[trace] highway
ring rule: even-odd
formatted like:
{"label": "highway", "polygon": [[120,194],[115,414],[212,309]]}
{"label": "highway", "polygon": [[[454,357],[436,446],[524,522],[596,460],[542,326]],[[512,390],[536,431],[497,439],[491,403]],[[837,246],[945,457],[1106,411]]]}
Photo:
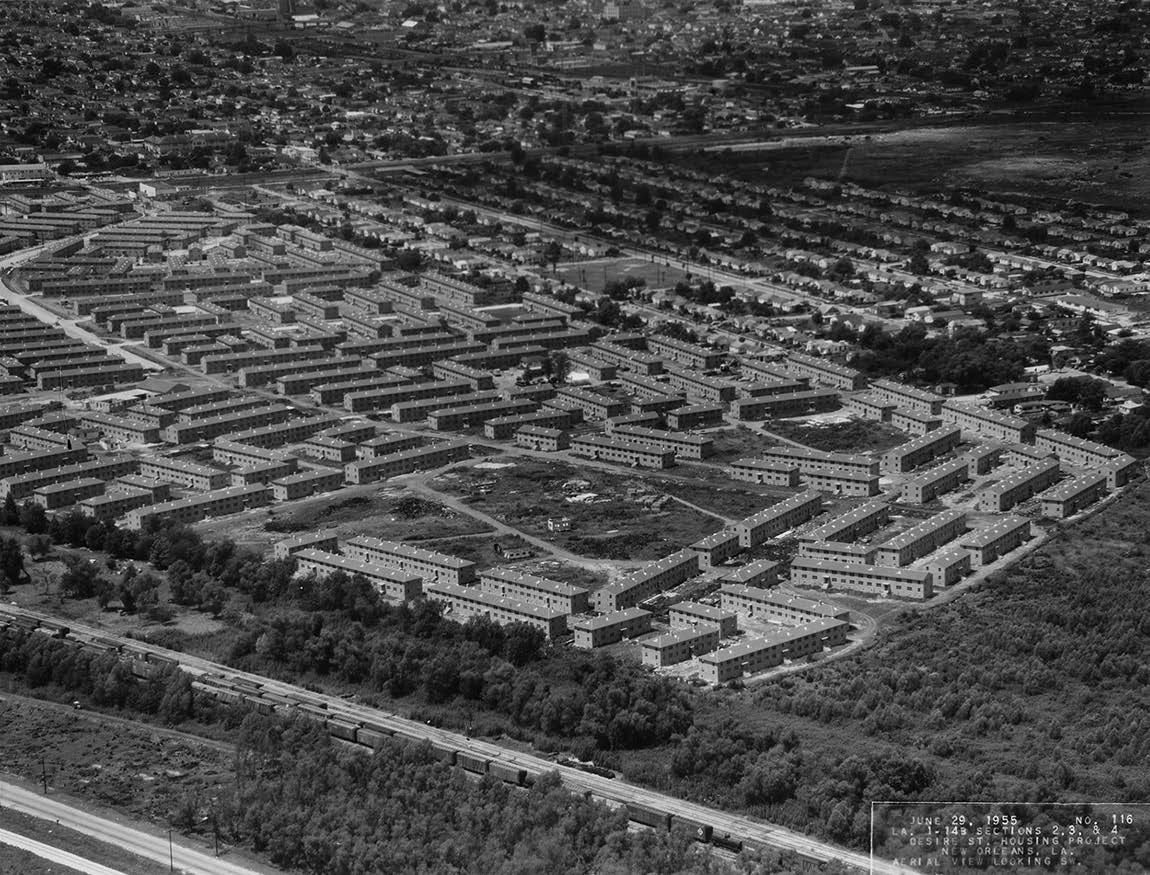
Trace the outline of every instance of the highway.
{"label": "highway", "polygon": [[[69,621],[70,635],[92,635],[145,649],[177,662],[183,670],[194,676],[212,675],[262,686],[263,691],[289,697],[302,695],[313,701],[322,700],[331,715],[354,722],[371,722],[392,731],[403,739],[428,740],[437,745],[523,768],[535,773],[557,772],[565,785],[575,791],[589,794],[611,803],[636,803],[713,825],[717,834],[748,840],[822,861],[835,861],[875,875],[907,875],[916,871],[893,862],[871,859],[868,854],[843,848],[767,822],[682,800],[620,780],[606,778],[559,765],[545,758],[515,751],[338,698],[308,691],[294,685],[230,668],[201,658],[113,635],[105,631]],[[49,615],[0,603],[0,614],[51,619]],[[231,875],[245,870],[217,868],[207,871]]]}
{"label": "highway", "polygon": [[48,861],[59,864],[89,875],[125,875],[121,870],[113,869],[52,846],[0,828],[0,844],[22,849]]}
{"label": "highway", "polygon": [[[55,799],[7,782],[0,782],[0,801],[6,807],[47,820],[52,820],[63,826],[164,865],[174,863],[175,871],[196,875],[264,875],[276,871],[266,867],[252,868],[220,858],[169,839],[168,835],[136,828],[98,816]],[[67,863],[80,871],[121,874],[102,866],[97,870],[72,863]]]}

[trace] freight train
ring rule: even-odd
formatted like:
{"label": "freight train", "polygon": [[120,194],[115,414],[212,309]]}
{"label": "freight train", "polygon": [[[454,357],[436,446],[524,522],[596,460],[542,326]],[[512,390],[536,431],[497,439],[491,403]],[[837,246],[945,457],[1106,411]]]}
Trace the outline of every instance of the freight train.
{"label": "freight train", "polygon": [[[134,676],[147,679],[168,668],[179,668],[193,676],[192,687],[197,692],[226,703],[249,707],[265,714],[296,715],[322,723],[332,738],[373,751],[387,738],[428,744],[434,758],[475,775],[487,775],[515,786],[531,787],[542,772],[511,763],[486,757],[424,735],[400,719],[394,721],[365,719],[361,714],[343,708],[338,701],[290,685],[242,673],[205,670],[196,664],[202,661],[190,657],[187,663],[155,651],[151,646],[128,639],[113,638],[86,630],[73,629],[61,622],[24,613],[7,613],[13,609],[5,607],[0,615],[0,634],[40,634],[109,654],[129,663]],[[623,803],[630,821],[656,829],[685,828],[696,840],[736,854],[745,848],[766,848],[762,843],[739,839],[717,829],[714,825],[634,802]]]}

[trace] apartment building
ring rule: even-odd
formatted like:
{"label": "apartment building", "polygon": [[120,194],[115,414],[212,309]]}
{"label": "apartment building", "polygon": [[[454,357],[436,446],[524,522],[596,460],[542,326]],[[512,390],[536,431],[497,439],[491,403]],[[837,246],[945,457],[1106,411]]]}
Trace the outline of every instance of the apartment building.
{"label": "apartment building", "polygon": [[572,387],[564,387],[557,391],[556,398],[571,407],[580,409],[585,420],[603,420],[626,413],[626,406],[622,401],[588,390]]}
{"label": "apartment building", "polygon": [[798,555],[806,558],[825,559],[848,563],[864,564],[868,565],[873,564],[876,551],[874,546],[857,544],[840,541],[805,541],[800,544]]}
{"label": "apartment building", "polygon": [[953,510],[949,510],[936,514],[876,547],[875,564],[896,567],[908,565],[916,560],[933,552],[940,547],[958,538],[966,532],[967,520],[965,512]]}
{"label": "apartment building", "polygon": [[942,463],[903,483],[901,488],[900,499],[907,503],[925,504],[969,481],[970,477],[969,471],[971,464],[967,456]]}
{"label": "apartment building", "polygon": [[570,451],[574,454],[595,460],[611,462],[630,466],[657,469],[665,469],[675,465],[675,453],[669,450],[630,442],[621,439],[595,434],[577,436],[571,439]]}
{"label": "apartment building", "polygon": [[940,551],[926,560],[920,567],[932,575],[932,582],[935,587],[951,586],[957,583],[971,572],[971,552],[961,547]]}
{"label": "apartment building", "polygon": [[766,461],[797,468],[800,474],[847,471],[876,475],[880,474],[878,460],[863,454],[849,454],[826,452],[804,448],[784,446],[764,448],[761,458]]}
{"label": "apartment building", "polygon": [[978,496],[978,508],[986,512],[1004,512],[1029,499],[1057,481],[1060,475],[1060,465],[1057,459],[1052,458],[1030,465],[983,489]]}
{"label": "apartment building", "polygon": [[955,448],[961,441],[961,430],[956,427],[943,427],[894,447],[883,453],[881,461],[882,470],[889,474],[899,474],[922,466]]}
{"label": "apartment building", "polygon": [[364,536],[357,536],[344,543],[344,553],[352,557],[379,564],[423,577],[427,581],[432,581],[463,585],[473,583],[477,577],[475,563],[452,556],[411,546],[406,544]]}
{"label": "apartment building", "polygon": [[704,371],[716,369],[722,364],[726,357],[724,352],[700,346],[696,344],[678,340],[667,336],[654,334],[647,337],[646,341],[648,349],[666,361],[675,362],[686,367]]}
{"label": "apartment building", "polygon": [[728,637],[737,633],[737,618],[735,614],[726,610],[697,602],[686,601],[673,605],[669,610],[669,621],[671,629],[690,628],[706,625],[717,628],[721,637]]}
{"label": "apartment building", "polygon": [[309,548],[332,553],[338,550],[338,539],[335,529],[304,532],[286,539],[276,542],[273,547],[273,557],[278,560],[283,560],[289,558],[297,552]]}
{"label": "apartment building", "polygon": [[424,585],[424,593],[427,598],[445,603],[445,617],[463,624],[472,617],[485,617],[501,625],[513,623],[524,623],[542,630],[549,640],[563,635],[567,632],[566,615],[558,611],[493,595],[479,588],[464,586],[444,580],[428,580]]}
{"label": "apartment building", "polygon": [[439,467],[469,458],[471,445],[464,441],[446,441],[376,457],[372,459],[363,459],[344,465],[344,478],[349,485],[361,485],[415,472]]}
{"label": "apartment building", "polygon": [[822,513],[822,494],[813,490],[807,490],[769,507],[743,520],[735,526],[742,547],[751,548],[815,518]]}
{"label": "apartment building", "polygon": [[480,588],[489,594],[553,610],[565,614],[578,614],[590,611],[589,590],[561,582],[505,568],[496,568],[481,572],[479,576]]}
{"label": "apartment building", "polygon": [[54,484],[89,478],[93,478],[103,481],[133,473],[137,467],[137,460],[130,456],[113,456],[105,458],[89,460],[53,468],[27,471],[0,479],[0,498],[6,499],[10,496],[18,502],[31,497],[37,489]]}
{"label": "apartment building", "polygon": [[945,399],[937,394],[891,380],[879,379],[871,382],[869,390],[872,395],[881,400],[892,404],[900,410],[910,411],[930,417],[939,417]]}
{"label": "apartment building", "polygon": [[847,623],[837,620],[826,618],[813,620],[802,625],[782,629],[768,636],[750,639],[716,650],[700,657],[700,676],[706,682],[717,685],[758,673],[790,661],[821,652],[824,648],[838,646],[846,642]]}
{"label": "apartment building", "polygon": [[787,624],[801,624],[818,619],[835,619],[846,623],[850,623],[850,613],[848,609],[836,604],[773,591],[755,586],[731,583],[723,585],[720,589],[722,611],[745,615],[751,619]]}
{"label": "apartment building", "polygon": [[882,501],[872,501],[844,513],[801,536],[801,541],[832,541],[851,542],[886,525],[890,520],[890,506]]}
{"label": "apartment building", "polygon": [[268,505],[271,491],[261,484],[242,487],[231,487],[212,491],[184,499],[165,502],[131,510],[124,519],[128,529],[139,530],[153,522],[168,523],[175,522],[189,524],[211,517],[225,516],[252,508]]}
{"label": "apartment building", "polygon": [[423,444],[424,439],[418,436],[401,433],[385,433],[358,443],[357,450],[357,458],[361,461],[367,461],[400,452],[417,448]]}
{"label": "apartment building", "polygon": [[1060,484],[1040,494],[1041,512],[1043,517],[1059,519],[1070,517],[1102,498],[1107,493],[1108,473],[1095,471]]}
{"label": "apartment building", "polygon": [[740,398],[733,401],[730,408],[732,416],[741,421],[760,421],[768,418],[802,416],[836,409],[839,405],[840,395],[838,391],[833,389],[812,389],[783,394],[771,394],[760,397]]}
{"label": "apartment building", "polygon": [[968,432],[984,438],[1006,442],[1028,444],[1033,442],[1036,429],[1035,424],[1025,419],[964,402],[948,401],[943,404],[941,416],[945,424],[959,427],[964,432]]}
{"label": "apartment building", "polygon": [[867,385],[867,378],[855,369],[823,359],[801,353],[791,352],[784,363],[787,371],[798,376],[807,378],[813,383],[846,391],[859,391]]}
{"label": "apartment building", "polygon": [[988,445],[982,445],[967,453],[964,457],[969,463],[969,473],[971,477],[985,475],[1003,462],[1003,447]]}
{"label": "apartment building", "polygon": [[164,481],[190,489],[204,492],[222,489],[228,485],[230,479],[228,472],[218,468],[178,458],[156,457],[142,458],[139,463],[139,472],[142,476]]}
{"label": "apartment building", "polygon": [[329,546],[334,547],[335,538],[329,533],[321,533],[322,537],[317,540],[285,548],[286,556],[294,556],[297,562],[297,575],[315,574],[322,578],[341,571],[351,577],[359,575],[365,578],[382,598],[395,602],[406,602],[419,597],[423,591],[422,579],[415,575],[398,572],[378,564],[329,552]]}
{"label": "apartment building", "polygon": [[820,589],[838,588],[859,591],[872,596],[896,597],[914,600],[924,600],[933,597],[932,578],[928,571],[917,569],[855,564],[832,560],[797,557],[791,563],[791,581],[794,585]]}
{"label": "apartment building", "polygon": [[670,451],[679,459],[701,460],[714,454],[714,441],[710,436],[676,432],[633,425],[614,423],[610,428],[610,437],[630,443],[641,444],[648,447]]}
{"label": "apartment building", "polygon": [[799,470],[791,464],[774,462],[758,459],[743,458],[735,461],[727,468],[727,475],[733,479],[752,483],[793,487],[799,484]]}
{"label": "apartment building", "polygon": [[484,433],[487,438],[493,440],[506,440],[512,438],[518,430],[526,426],[555,430],[564,430],[570,428],[573,423],[571,413],[567,411],[541,410],[541,411],[491,419],[484,422]]}
{"label": "apartment building", "polygon": [[734,401],[737,395],[737,386],[730,380],[713,377],[677,365],[665,364],[664,371],[669,386],[686,394],[689,399],[705,403],[722,405]]}
{"label": "apartment building", "polygon": [[519,428],[514,435],[515,446],[540,452],[558,452],[570,448],[570,437],[568,433],[559,429],[543,428],[529,425]]}
{"label": "apartment building", "polygon": [[106,482],[92,476],[38,486],[33,490],[32,501],[47,510],[55,510],[74,505],[81,500],[104,494],[106,487]]}
{"label": "apartment building", "polygon": [[660,668],[680,663],[715,650],[720,644],[720,631],[718,627],[710,624],[675,629],[640,642],[642,664],[654,668]]}
{"label": "apartment building", "polygon": [[780,563],[774,561],[762,559],[764,560],[755,560],[731,570],[724,574],[721,580],[725,583],[755,587],[769,587],[778,584]]}
{"label": "apartment building", "polygon": [[594,592],[592,598],[596,612],[605,613],[635,606],[657,594],[696,576],[700,573],[699,560],[697,554],[687,548],[662,559],[653,562],[619,580],[609,584]]}
{"label": "apartment building", "polygon": [[271,482],[272,497],[277,501],[285,501],[299,499],[340,489],[344,484],[344,472],[339,469],[313,469],[285,475]]}
{"label": "apartment building", "polygon": [[120,487],[117,491],[98,493],[77,502],[81,512],[100,522],[111,522],[123,516],[132,510],[154,504],[153,494],[150,490],[127,487]]}
{"label": "apartment building", "polygon": [[448,406],[428,412],[427,423],[430,428],[439,431],[457,431],[481,425],[492,419],[509,416],[521,415],[533,412],[539,407],[533,402],[525,400],[498,401],[460,406]]}
{"label": "apartment building", "polygon": [[959,546],[970,554],[972,568],[979,568],[992,563],[1002,556],[1013,550],[1032,537],[1030,520],[1022,517],[1008,516],[987,527],[970,531],[959,540]]}
{"label": "apartment building", "polygon": [[1050,429],[1041,429],[1036,431],[1034,448],[1055,454],[1062,464],[1090,468],[1101,467],[1111,463],[1123,454],[1119,451],[1099,443],[1072,436],[1063,432]]}
{"label": "apartment building", "polygon": [[843,497],[873,497],[880,493],[880,478],[876,475],[871,475],[856,471],[848,470],[826,471],[799,474],[799,481],[808,488]]}
{"label": "apartment building", "polygon": [[916,437],[921,437],[942,427],[943,423],[941,417],[922,413],[912,410],[895,409],[891,414],[889,421],[894,428]]}
{"label": "apartment building", "polygon": [[724,408],[722,404],[696,404],[677,407],[665,412],[665,418],[668,428],[681,431],[719,426],[723,424]]}
{"label": "apartment building", "polygon": [[690,545],[688,549],[698,554],[701,568],[712,568],[721,565],[728,560],[743,551],[737,531],[725,529],[709,535]]}
{"label": "apartment building", "polygon": [[634,607],[613,611],[591,618],[581,618],[569,623],[574,635],[573,647],[583,649],[592,649],[617,643],[625,638],[633,638],[650,632],[652,616],[650,612]]}

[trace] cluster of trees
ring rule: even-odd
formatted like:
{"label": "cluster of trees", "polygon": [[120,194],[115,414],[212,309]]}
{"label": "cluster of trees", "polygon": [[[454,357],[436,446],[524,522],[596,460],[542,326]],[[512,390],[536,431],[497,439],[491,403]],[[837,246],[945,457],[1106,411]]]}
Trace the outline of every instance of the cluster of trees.
{"label": "cluster of trees", "polygon": [[1044,360],[1043,349],[1048,342],[1037,337],[1025,342],[993,338],[979,331],[963,329],[950,336],[927,337],[926,326],[916,324],[907,326],[893,336],[874,326],[867,326],[857,337],[862,350],[851,362],[853,366],[871,374],[897,377],[930,384],[949,382],[956,384],[961,392],[978,392],[994,385],[1019,380],[1027,363],[1036,359]]}

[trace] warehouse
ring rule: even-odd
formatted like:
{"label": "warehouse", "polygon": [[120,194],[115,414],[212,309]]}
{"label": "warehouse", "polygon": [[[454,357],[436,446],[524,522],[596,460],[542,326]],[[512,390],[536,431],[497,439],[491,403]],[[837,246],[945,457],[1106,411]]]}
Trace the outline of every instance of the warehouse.
{"label": "warehouse", "polygon": [[626,638],[633,638],[651,631],[652,613],[636,607],[631,607],[606,613],[593,618],[580,619],[571,623],[574,634],[574,646],[583,649],[592,649],[616,643]]}
{"label": "warehouse", "polygon": [[1093,472],[1058,485],[1039,495],[1042,517],[1062,519],[1072,516],[1104,496],[1107,491],[1108,476],[1106,472]]}
{"label": "warehouse", "polygon": [[610,435],[628,443],[635,443],[672,452],[679,459],[703,460],[714,453],[714,443],[712,438],[708,436],[677,432],[616,423],[611,426]]}
{"label": "warehouse", "polygon": [[883,454],[881,462],[882,470],[888,474],[899,474],[922,466],[955,448],[961,442],[961,430],[956,427],[944,427],[916,438],[888,450]]}
{"label": "warehouse", "polygon": [[654,668],[660,668],[680,663],[694,657],[708,653],[716,649],[720,642],[720,632],[717,626],[707,624],[676,629],[641,641],[642,664]]}
{"label": "warehouse", "polygon": [[344,551],[349,556],[370,562],[374,562],[431,580],[460,585],[472,584],[476,578],[475,563],[452,556],[411,546],[403,543],[379,539],[360,535],[345,542]]}
{"label": "warehouse", "polygon": [[211,517],[225,516],[254,507],[265,506],[270,500],[270,491],[262,484],[244,487],[234,487],[217,490],[188,498],[135,509],[129,512],[125,518],[127,529],[140,530],[153,521],[160,523],[171,523],[175,522],[189,524]]}
{"label": "warehouse", "polygon": [[571,450],[573,454],[601,461],[612,462],[629,466],[656,469],[666,469],[675,465],[675,455],[672,451],[630,442],[602,435],[593,434],[577,436],[571,440]]}
{"label": "warehouse", "polygon": [[494,568],[480,573],[480,588],[487,593],[567,614],[586,613],[589,609],[589,595],[588,590],[561,582],[509,569]]}
{"label": "warehouse", "polygon": [[962,431],[976,434],[982,437],[1005,442],[1022,443],[1033,443],[1036,427],[1033,423],[1025,419],[991,410],[967,403],[955,401],[946,401],[940,413],[945,424],[958,426]]}
{"label": "warehouse", "polygon": [[836,409],[839,405],[839,391],[831,389],[814,389],[785,394],[773,394],[761,397],[736,399],[731,404],[731,413],[734,418],[743,421],[756,421],[774,417],[787,417],[802,416]]}
{"label": "warehouse", "polygon": [[735,461],[728,467],[727,472],[732,479],[759,484],[794,487],[799,485],[799,473],[797,468],[790,464],[773,462],[757,459],[743,458]]}
{"label": "warehouse", "polygon": [[313,573],[322,578],[341,571],[351,577],[361,575],[368,580],[380,596],[393,602],[405,602],[419,597],[423,590],[422,580],[418,576],[396,572],[377,564],[347,557],[327,551],[323,545],[335,541],[329,533],[322,533],[321,539],[288,551],[287,555],[296,557],[297,563],[297,574],[308,574]]}
{"label": "warehouse", "polygon": [[822,514],[822,494],[812,490],[807,490],[769,507],[743,520],[735,526],[741,546],[745,548],[752,548]]}
{"label": "warehouse", "polygon": [[722,564],[744,550],[740,543],[738,533],[732,530],[725,529],[707,536],[690,545],[689,549],[698,555],[701,568],[712,568]]}
{"label": "warehouse", "polygon": [[1024,517],[1008,516],[985,528],[969,532],[959,540],[959,546],[970,554],[972,567],[979,568],[992,563],[1002,556],[1015,549],[1031,537],[1031,522]]}
{"label": "warehouse", "polygon": [[708,605],[691,601],[686,601],[673,605],[669,610],[669,622],[672,629],[695,627],[701,625],[715,626],[722,637],[728,637],[737,633],[737,619],[734,613]]}
{"label": "warehouse", "polygon": [[778,583],[780,563],[774,561],[762,559],[753,561],[727,572],[721,579],[725,583],[755,587],[769,587]]}
{"label": "warehouse", "polygon": [[627,576],[595,591],[593,595],[594,607],[599,613],[606,613],[637,605],[658,593],[676,586],[700,573],[699,560],[697,554],[687,548],[662,559],[652,562]]}
{"label": "warehouse", "polygon": [[523,623],[542,630],[549,639],[554,639],[567,633],[566,615],[561,612],[492,595],[475,587],[463,586],[446,581],[429,581],[424,584],[424,593],[426,598],[443,602],[447,605],[445,617],[463,624],[472,617],[485,617],[498,624]]}
{"label": "warehouse", "polygon": [[855,590],[874,596],[898,597],[916,600],[930,599],[933,594],[931,575],[924,570],[852,564],[830,560],[811,559],[798,557],[791,564],[791,581],[794,585],[822,589],[836,588]]}
{"label": "warehouse", "polygon": [[890,521],[890,506],[883,501],[873,501],[862,505],[838,516],[800,537],[802,541],[837,541],[850,542],[878,529]]}
{"label": "warehouse", "polygon": [[720,588],[721,603],[723,611],[745,614],[748,618],[786,624],[801,624],[816,619],[831,618],[850,623],[850,611],[833,603],[808,599],[797,595],[781,593],[748,585],[726,584]]}
{"label": "warehouse", "polygon": [[352,462],[344,466],[344,478],[349,485],[362,485],[393,477],[442,466],[466,459],[470,456],[470,445],[463,441],[446,441],[369,459]]}
{"label": "warehouse", "polygon": [[711,652],[700,657],[702,680],[712,684],[721,684],[783,664],[784,660],[795,660],[821,651],[825,648],[845,644],[847,624],[830,618],[813,620],[803,625],[782,629],[766,637],[748,640]]}
{"label": "warehouse", "polygon": [[961,536],[966,532],[966,515],[963,511],[947,510],[935,515],[878,546],[875,555],[875,564],[894,567],[899,567],[907,565]]}
{"label": "warehouse", "polygon": [[1057,481],[1060,475],[1060,464],[1054,457],[1031,465],[989,486],[980,492],[978,498],[978,508],[985,512],[1004,512],[1029,499]]}
{"label": "warehouse", "polygon": [[830,472],[846,470],[873,475],[879,475],[879,461],[866,455],[834,453],[795,447],[779,447],[774,446],[763,449],[762,458],[766,461],[798,468],[800,474]]}

